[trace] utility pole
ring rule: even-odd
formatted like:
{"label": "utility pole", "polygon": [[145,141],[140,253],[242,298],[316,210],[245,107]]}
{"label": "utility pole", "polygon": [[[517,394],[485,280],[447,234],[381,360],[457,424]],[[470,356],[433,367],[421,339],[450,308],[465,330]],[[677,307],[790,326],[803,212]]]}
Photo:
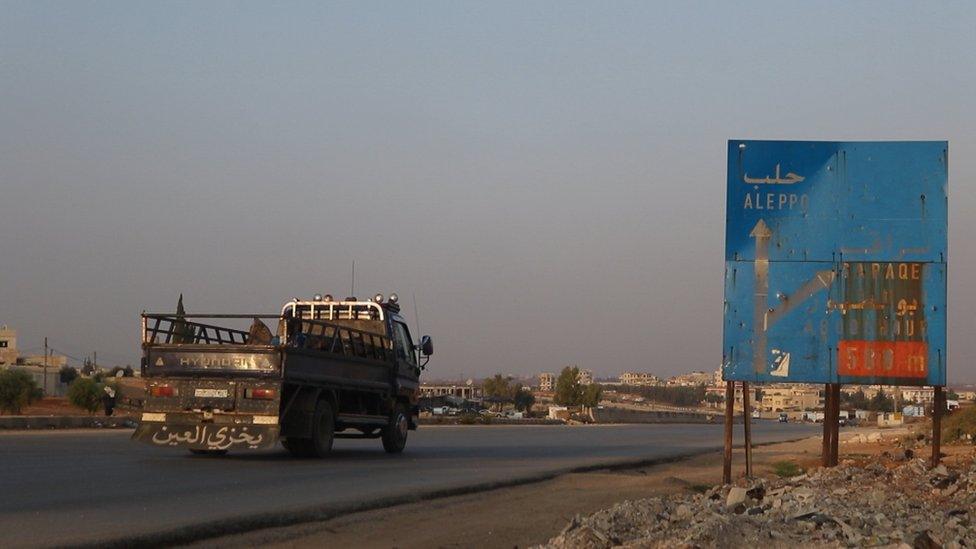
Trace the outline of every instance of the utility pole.
{"label": "utility pole", "polygon": [[43,367],[44,373],[44,387],[43,389],[46,396],[48,384],[48,339],[46,336],[44,339],[44,363]]}
{"label": "utility pole", "polygon": [[93,351],[93,374],[97,372],[97,351]]}

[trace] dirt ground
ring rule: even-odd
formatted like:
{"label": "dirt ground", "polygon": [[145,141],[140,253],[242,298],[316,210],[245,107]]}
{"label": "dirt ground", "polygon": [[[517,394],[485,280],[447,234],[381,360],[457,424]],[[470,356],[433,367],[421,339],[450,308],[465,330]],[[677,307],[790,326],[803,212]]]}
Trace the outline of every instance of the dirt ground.
{"label": "dirt ground", "polygon": [[45,397],[22,409],[21,415],[28,416],[86,416],[90,414],[86,411],[72,405],[63,397]]}
{"label": "dirt ground", "polygon": [[[620,501],[681,492],[701,491],[721,482],[722,457],[718,452],[677,462],[641,468],[566,475],[544,482],[351,514],[320,522],[264,530],[201,542],[198,546],[213,547],[266,546],[281,547],[451,548],[458,547],[514,548],[542,543],[559,532],[574,515],[591,513]],[[762,476],[773,476],[773,463],[790,460],[804,469],[820,466],[821,439],[816,437],[801,441],[753,448],[754,472]],[[872,456],[893,448],[891,443],[843,443],[840,447],[840,459],[870,460]],[[735,476],[745,474],[742,451],[736,451],[733,463]],[[954,455],[973,452],[973,446],[944,448],[951,461]],[[918,456],[930,456],[930,449],[918,449]]]}

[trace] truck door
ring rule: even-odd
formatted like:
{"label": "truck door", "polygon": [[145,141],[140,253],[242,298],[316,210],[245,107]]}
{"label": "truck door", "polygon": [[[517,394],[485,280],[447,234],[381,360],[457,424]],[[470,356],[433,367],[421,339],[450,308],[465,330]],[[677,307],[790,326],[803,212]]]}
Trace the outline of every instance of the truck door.
{"label": "truck door", "polygon": [[408,329],[405,324],[399,321],[393,322],[395,344],[396,348],[398,374],[416,378],[419,374],[419,368],[416,353]]}

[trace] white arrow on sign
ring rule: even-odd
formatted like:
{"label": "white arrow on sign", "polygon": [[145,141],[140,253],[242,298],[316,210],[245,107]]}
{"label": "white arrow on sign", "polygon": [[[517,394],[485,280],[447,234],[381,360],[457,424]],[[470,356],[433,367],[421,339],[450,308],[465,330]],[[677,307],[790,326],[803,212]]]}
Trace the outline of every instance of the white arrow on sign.
{"label": "white arrow on sign", "polygon": [[768,245],[773,232],[761,218],[750,232],[749,236],[756,239],[754,270],[754,297],[753,328],[756,335],[753,353],[753,368],[756,373],[763,373],[766,368],[767,331],[777,321],[801,303],[815,294],[831,285],[837,274],[832,270],[818,271],[814,277],[802,285],[796,292],[775,308],[768,308],[769,274]]}
{"label": "white arrow on sign", "polygon": [[761,373],[765,370],[766,364],[765,358],[767,344],[765,318],[768,306],[768,273],[769,269],[768,252],[768,244],[773,233],[761,218],[748,235],[755,240],[754,277],[754,297],[753,328],[756,335],[756,342],[753,354],[753,365],[755,373]]}

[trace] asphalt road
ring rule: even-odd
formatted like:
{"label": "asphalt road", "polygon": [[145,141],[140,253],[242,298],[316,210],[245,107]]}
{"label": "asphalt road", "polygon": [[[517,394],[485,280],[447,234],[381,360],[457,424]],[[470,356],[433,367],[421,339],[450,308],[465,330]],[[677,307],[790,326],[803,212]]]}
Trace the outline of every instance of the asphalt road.
{"label": "asphalt road", "polygon": [[[410,434],[406,451],[397,457],[385,454],[378,440],[337,440],[334,456],[325,460],[295,460],[282,449],[238,453],[219,458],[192,456],[182,450],[152,447],[128,440],[131,431],[76,431],[0,434],[0,538],[4,547],[91,544],[112,540],[171,543],[249,529],[328,517],[341,512],[440,493],[544,477],[579,468],[670,458],[722,447],[722,427],[717,425],[617,425],[609,426],[426,426]],[[819,432],[812,426],[761,422],[753,428],[755,443],[792,439]]]}

